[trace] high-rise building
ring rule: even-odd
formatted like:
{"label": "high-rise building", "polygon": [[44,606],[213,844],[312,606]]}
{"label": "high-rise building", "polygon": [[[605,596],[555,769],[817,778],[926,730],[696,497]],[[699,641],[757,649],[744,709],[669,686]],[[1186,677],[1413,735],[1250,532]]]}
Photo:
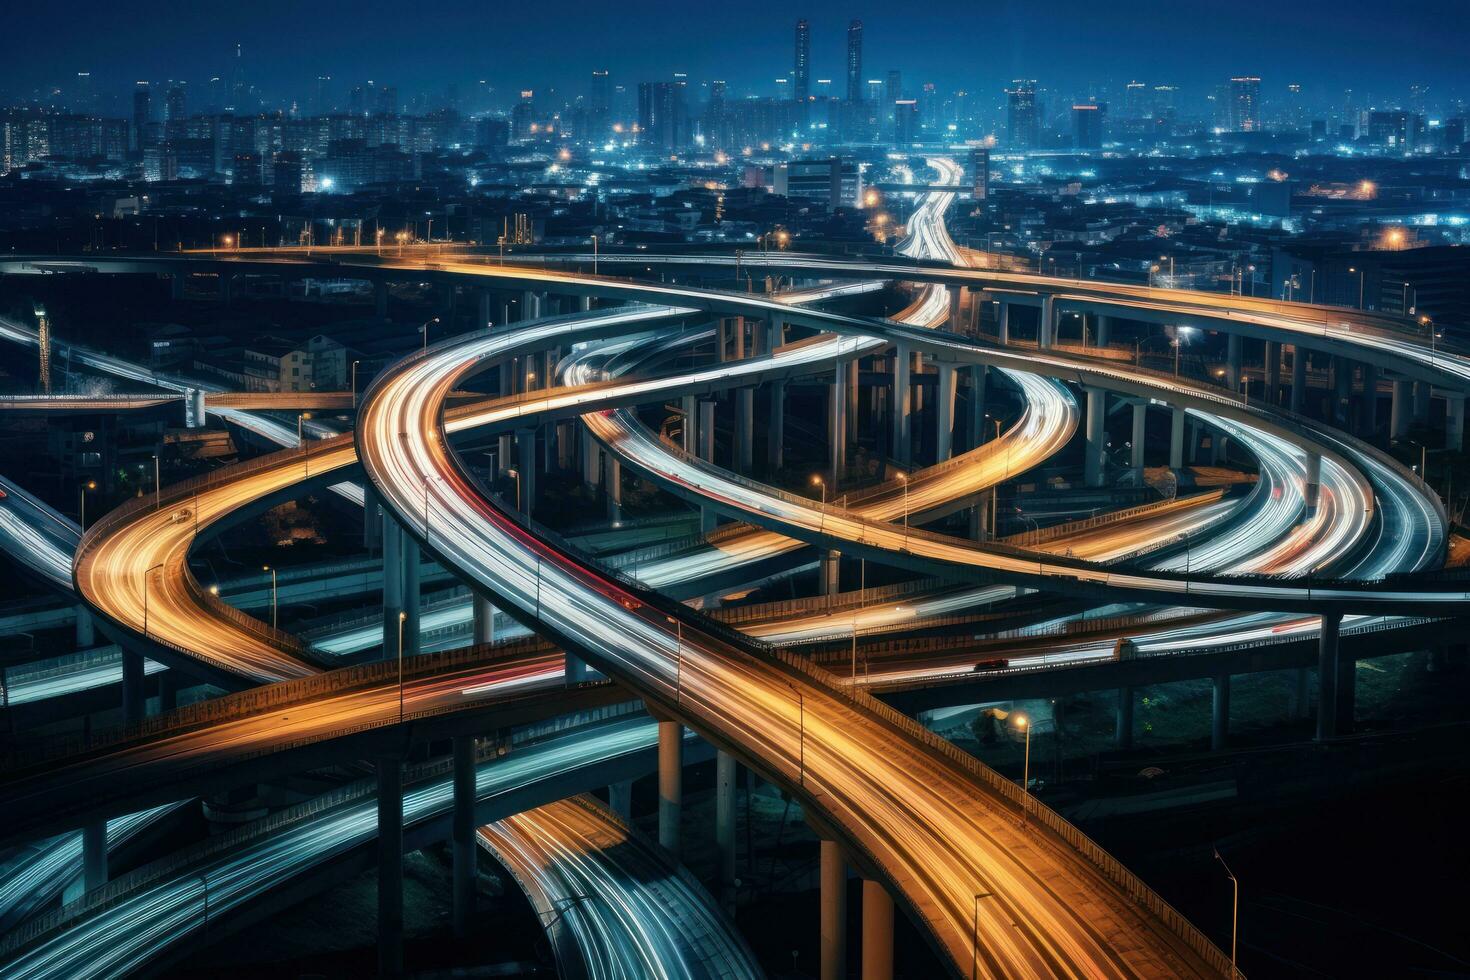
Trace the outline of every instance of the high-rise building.
{"label": "high-rise building", "polygon": [[225,110],[237,113],[243,113],[251,111],[248,85],[244,69],[242,44],[237,43],[234,62],[232,66],[229,99]]}
{"label": "high-rise building", "polygon": [[797,21],[795,29],[795,43],[793,69],[793,100],[804,106],[808,103],[810,95],[810,33],[808,20],[802,19]]}
{"label": "high-rise building", "polygon": [[678,152],[688,143],[688,124],[685,97],[687,83],[678,79],[671,81],[639,83],[638,110],[639,143],[663,152]]}
{"label": "high-rise building", "polygon": [[1091,150],[1100,149],[1102,145],[1103,131],[1106,110],[1104,105],[1096,103],[1083,103],[1072,105],[1072,115],[1074,146],[1080,150]]}
{"label": "high-rise building", "polygon": [[852,20],[849,24],[847,35],[847,101],[856,102],[863,100],[862,58],[863,32],[863,24],[861,20]]}
{"label": "high-rise building", "polygon": [[316,89],[314,107],[315,113],[320,116],[329,114],[334,108],[331,96],[332,75],[318,75],[316,81]]}
{"label": "high-rise building", "polygon": [[732,145],[732,141],[726,107],[726,93],[727,85],[724,80],[715,80],[710,83],[710,89],[705,122],[705,131],[708,144],[715,149],[723,149]]}
{"label": "high-rise building", "polygon": [[902,147],[914,143],[918,133],[919,111],[917,100],[911,99],[899,99],[894,102],[894,138],[895,146]]}
{"label": "high-rise building", "polygon": [[170,80],[165,93],[164,116],[164,126],[165,138],[171,141],[182,138],[185,134],[187,114],[186,109],[186,91],[184,82]]}
{"label": "high-rise building", "polygon": [[1236,132],[1257,132],[1261,129],[1260,112],[1260,85],[1261,79],[1257,76],[1240,76],[1231,78],[1229,92],[1229,128]]}
{"label": "high-rise building", "polygon": [[131,149],[136,152],[141,152],[148,140],[148,127],[151,117],[151,93],[148,81],[137,81],[133,95],[133,123]]}
{"label": "high-rise building", "polygon": [[985,147],[975,147],[970,150],[969,165],[972,188],[972,198],[977,202],[984,202],[988,197],[988,189],[990,158],[989,149]]}
{"label": "high-rise building", "polygon": [[73,112],[84,114],[95,114],[98,108],[90,72],[77,72],[75,90],[73,94],[72,103]]}
{"label": "high-rise building", "polygon": [[888,72],[886,84],[885,97],[891,119],[896,112],[894,107],[897,101],[903,98],[901,71],[893,69]]}
{"label": "high-rise building", "polygon": [[1013,87],[1006,90],[1007,100],[1008,139],[1012,147],[1024,149],[1037,147],[1040,142],[1040,109],[1037,101],[1035,80],[1019,79],[1013,81]]}
{"label": "high-rise building", "polygon": [[516,141],[523,141],[529,139],[533,135],[535,123],[534,94],[533,90],[522,90],[520,94],[520,101],[512,108],[511,127],[511,138]]}
{"label": "high-rise building", "polygon": [[841,204],[841,188],[842,168],[840,158],[834,158],[819,160],[798,160],[775,165],[772,177],[772,193],[794,200],[818,201],[833,210]]}

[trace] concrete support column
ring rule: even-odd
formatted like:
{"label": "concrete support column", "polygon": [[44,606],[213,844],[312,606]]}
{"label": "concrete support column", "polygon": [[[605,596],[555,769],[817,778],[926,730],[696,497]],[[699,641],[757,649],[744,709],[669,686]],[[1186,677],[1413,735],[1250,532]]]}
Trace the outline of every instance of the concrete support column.
{"label": "concrete support column", "polygon": [[1463,452],[1464,440],[1465,408],[1465,396],[1452,394],[1446,398],[1446,408],[1445,448],[1455,452]]}
{"label": "concrete support column", "polygon": [[1057,322],[1054,296],[1049,294],[1042,297],[1041,311],[1038,326],[1038,347],[1043,348],[1049,348],[1054,345],[1057,331]]}
{"label": "concrete support column", "polygon": [[528,320],[541,317],[546,297],[545,293],[528,290],[522,293],[521,320]]}
{"label": "concrete support column", "polygon": [[882,882],[864,879],[862,891],[862,953],[861,974],[862,980],[893,980],[893,902]]}
{"label": "concrete support column", "polygon": [[985,365],[973,365],[969,367],[970,385],[970,408],[968,428],[969,448],[975,448],[983,444],[987,437],[985,411],[988,372]]}
{"label": "concrete support column", "polygon": [[1141,486],[1145,465],[1145,447],[1147,403],[1143,401],[1133,403],[1132,408],[1131,452],[1130,464],[1136,479]]}
{"label": "concrete support column", "polygon": [[845,385],[846,389],[845,399],[847,410],[847,433],[849,441],[856,441],[860,436],[860,395],[861,391],[860,378],[860,359],[854,358],[847,362],[848,371]]}
{"label": "concrete support column", "polygon": [[1265,341],[1264,346],[1264,375],[1265,397],[1267,404],[1274,405],[1279,404],[1280,387],[1281,345],[1278,341]]}
{"label": "concrete support column", "polygon": [[528,517],[533,513],[537,496],[536,429],[518,429],[515,434],[515,438],[518,461],[517,466],[518,508]]}
{"label": "concrete support column", "polygon": [[[713,462],[715,446],[715,409],[716,403],[712,400],[701,399],[698,404],[697,451],[699,458],[707,462]],[[705,505],[701,510],[701,530],[706,533],[715,529],[718,521],[717,511]]]}
{"label": "concrete support column", "polygon": [[948,287],[949,299],[949,311],[947,329],[957,333],[962,332],[963,322],[961,315],[963,289],[959,287]]}
{"label": "concrete support column", "polygon": [[818,590],[820,595],[831,597],[839,594],[841,552],[832,550],[823,551],[819,564],[819,577]]}
{"label": "concrete support column", "polygon": [[614,454],[609,454],[607,460],[606,484],[607,498],[607,516],[610,521],[617,522],[622,521],[622,469],[621,458]]}
{"label": "concrete support column", "polygon": [[831,474],[829,488],[835,494],[847,464],[848,423],[847,396],[847,363],[839,361],[835,367],[828,402],[829,466]]}
{"label": "concrete support column", "polygon": [[85,650],[95,646],[95,633],[94,618],[89,608],[82,604],[78,604],[75,608],[75,645],[78,650]]}
{"label": "concrete support column", "polygon": [[106,819],[98,819],[83,826],[83,852],[82,856],[83,886],[86,892],[105,885],[108,879],[108,849]]}
{"label": "concrete support column", "polygon": [[1095,345],[1100,348],[1110,347],[1111,337],[1112,317],[1100,314],[1096,318],[1096,336]]}
{"label": "concrete support column", "polygon": [[1085,464],[1084,468],[1085,484],[1090,487],[1099,487],[1103,485],[1105,441],[1105,427],[1106,393],[1103,389],[1086,387],[1086,411]]}
{"label": "concrete support column", "polygon": [[417,655],[421,648],[420,572],[421,550],[417,541],[405,533],[401,535],[402,557],[401,566],[404,620],[403,627],[405,656]]}
{"label": "concrete support column", "polygon": [[1011,304],[1003,300],[998,303],[997,322],[997,334],[999,343],[1003,345],[1010,343],[1010,316]]}
{"label": "concrete support column", "polygon": [[1184,438],[1186,415],[1184,408],[1174,407],[1171,411],[1171,427],[1169,465],[1171,469],[1177,472],[1183,469],[1184,461]]}
{"label": "concrete support column", "polygon": [[1292,375],[1290,401],[1289,408],[1294,413],[1300,413],[1305,403],[1307,356],[1306,351],[1301,345],[1297,344],[1292,346]]}
{"label": "concrete support column", "polygon": [[1307,454],[1305,470],[1304,491],[1307,515],[1309,517],[1315,515],[1320,494],[1321,470],[1321,459],[1320,454],[1313,452]]}
{"label": "concrete support column", "polygon": [[892,455],[901,464],[907,466],[911,463],[910,446],[910,418],[912,392],[910,386],[911,355],[907,345],[899,344],[894,347],[893,362],[893,424]]}
{"label": "concrete support column", "polygon": [[1128,749],[1132,747],[1134,730],[1134,705],[1135,695],[1132,687],[1122,687],[1117,690],[1117,697],[1115,727],[1115,745],[1121,749]]}
{"label": "concrete support column", "polygon": [[953,453],[954,410],[957,391],[956,376],[956,365],[942,363],[937,366],[937,376],[938,386],[936,412],[936,462],[943,462],[951,457]]}
{"label": "concrete support column", "polygon": [[824,839],[820,843],[820,958],[819,975],[822,980],[846,980],[847,911],[846,867],[840,843]]}
{"label": "concrete support column", "polygon": [[403,965],[403,796],[401,760],[396,756],[387,755],[376,759],[378,790],[377,794],[378,864],[377,900],[378,972],[381,977],[401,976]]}
{"label": "concrete support column", "polygon": [[682,798],[682,726],[678,721],[660,720],[658,724],[658,785],[659,789],[658,832],[659,843],[677,859],[680,853],[680,829]]}
{"label": "concrete support column", "polygon": [[736,472],[747,475],[753,472],[754,388],[746,387],[735,390],[734,394],[735,430],[734,468]]}
{"label": "concrete support column", "polygon": [[1243,356],[1242,351],[1242,339],[1239,334],[1231,333],[1227,337],[1226,385],[1234,393],[1240,392],[1241,388],[1240,382],[1242,371]]}
{"label": "concrete support column", "polygon": [[1339,635],[1341,614],[1333,613],[1322,616],[1319,642],[1317,731],[1315,736],[1320,740],[1335,737],[1339,732],[1337,712],[1338,708],[1337,688],[1339,673]]}
{"label": "concrete support column", "polygon": [[491,601],[485,597],[475,594],[472,598],[472,615],[473,641],[475,645],[491,644],[495,642],[495,632],[494,619],[496,610]]}
{"label": "concrete support column", "polygon": [[626,822],[631,822],[632,816],[632,795],[633,785],[632,780],[623,780],[609,785],[609,808]]}
{"label": "concrete support column", "polygon": [[684,419],[682,430],[682,448],[686,453],[697,454],[697,435],[698,429],[697,400],[696,396],[686,395],[681,398],[681,403]]}
{"label": "concrete support column", "polygon": [[493,300],[491,291],[487,289],[479,289],[477,293],[477,317],[475,329],[483,329],[493,325]]}
{"label": "concrete support column", "polygon": [[1413,410],[1412,403],[1412,381],[1396,378],[1392,383],[1390,423],[1390,438],[1396,440],[1405,437],[1408,433]]}
{"label": "concrete support column", "polygon": [[602,451],[600,445],[589,429],[582,425],[579,435],[581,441],[582,479],[585,486],[595,491],[601,485],[601,461]]}
{"label": "concrete support column", "polygon": [[383,659],[396,659],[399,653],[398,644],[400,614],[403,610],[402,546],[403,533],[395,519],[385,513],[382,518],[383,620]]}
{"label": "concrete support column", "polygon": [[784,420],[786,396],[786,380],[775,380],[769,384],[770,400],[770,407],[768,437],[768,467],[773,471],[781,469],[784,464]]}
{"label": "concrete support column", "polygon": [[453,740],[453,817],[452,840],[453,876],[453,927],[456,938],[463,938],[468,934],[475,910],[476,884],[475,798],[476,794],[475,741],[474,736],[455,736]]}
{"label": "concrete support column", "polygon": [[720,891],[724,896],[732,897],[734,893],[737,857],[735,791],[737,775],[737,764],[734,756],[719,750],[716,757],[716,844],[719,857],[719,881]]}
{"label": "concrete support column", "polygon": [[1221,751],[1227,744],[1229,728],[1230,694],[1230,675],[1226,672],[1213,677],[1212,698],[1211,751]]}
{"label": "concrete support column", "polygon": [[1381,370],[1375,365],[1363,362],[1363,393],[1360,416],[1361,423],[1359,431],[1363,438],[1371,438],[1376,434],[1378,418],[1378,390]]}
{"label": "concrete support column", "polygon": [[1432,385],[1424,381],[1416,381],[1414,387],[1413,412],[1413,419],[1415,423],[1422,424],[1427,423],[1429,415]]}
{"label": "concrete support column", "polygon": [[188,422],[187,428],[204,428],[207,424],[207,411],[206,394],[203,390],[191,388],[187,392],[185,396],[189,403]]}
{"label": "concrete support column", "polygon": [[131,725],[140,723],[146,717],[146,700],[144,658],[142,654],[129,651],[125,649],[122,653],[123,673],[122,693],[124,724]]}

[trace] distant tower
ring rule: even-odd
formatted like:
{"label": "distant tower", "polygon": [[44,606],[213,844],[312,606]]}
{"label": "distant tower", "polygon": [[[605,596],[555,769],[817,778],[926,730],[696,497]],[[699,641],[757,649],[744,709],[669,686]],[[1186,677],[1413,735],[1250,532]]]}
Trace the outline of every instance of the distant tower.
{"label": "distant tower", "polygon": [[809,21],[802,19],[797,21],[795,31],[795,44],[793,74],[793,100],[803,105],[808,102],[810,94],[810,42]]}
{"label": "distant tower", "polygon": [[48,314],[44,306],[37,303],[34,308],[38,326],[39,360],[38,381],[41,392],[48,395],[51,393],[50,350],[51,340]]}
{"label": "distant tower", "polygon": [[849,25],[847,35],[847,99],[850,103],[863,101],[862,55],[863,33],[863,22],[859,20],[852,20]]}

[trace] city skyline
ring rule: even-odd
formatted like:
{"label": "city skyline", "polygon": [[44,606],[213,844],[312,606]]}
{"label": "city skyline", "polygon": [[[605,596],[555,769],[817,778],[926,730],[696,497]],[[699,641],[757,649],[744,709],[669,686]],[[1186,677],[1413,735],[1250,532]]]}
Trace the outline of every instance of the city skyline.
{"label": "city skyline", "polygon": [[[806,10],[759,3],[741,8],[740,16],[715,10],[701,14],[702,31],[689,32],[687,19],[663,17],[661,3],[630,10],[579,9],[569,23],[564,10],[449,11],[430,4],[405,21],[395,14],[362,18],[340,3],[318,7],[298,34],[261,30],[273,20],[266,4],[247,15],[218,10],[177,10],[148,18],[83,3],[98,30],[63,37],[40,51],[22,42],[29,32],[54,29],[54,14],[37,10],[15,11],[19,23],[0,47],[9,67],[2,97],[15,104],[70,99],[83,71],[102,112],[125,109],[129,89],[136,80],[188,82],[196,107],[212,77],[228,83],[238,67],[265,108],[312,107],[318,76],[331,76],[335,100],[344,101],[347,89],[374,80],[431,105],[444,102],[452,86],[466,103],[486,86],[494,89],[494,107],[508,107],[520,90],[553,91],[568,102],[586,95],[593,69],[610,70],[614,84],[632,91],[638,82],[687,74],[693,84],[725,80],[732,99],[794,92],[793,29],[799,19],[810,25],[810,92],[842,98],[847,91],[847,33],[850,20],[863,21],[863,72],[867,81],[902,72],[907,95],[932,82],[942,94],[964,88],[984,101],[999,101],[1012,78],[1037,78],[1042,88],[1071,98],[1116,94],[1132,79],[1179,86],[1186,104],[1198,104],[1228,76],[1258,74],[1267,103],[1297,83],[1309,104],[1337,104],[1349,87],[1364,106],[1403,104],[1414,86],[1426,86],[1431,107],[1466,97],[1451,56],[1466,34],[1448,4],[1420,10],[1445,28],[1436,32],[1314,2],[1285,12],[1261,4],[1237,17],[1220,18],[1209,47],[1190,46],[1190,18],[1134,28],[1127,19],[1067,2],[1037,13],[1006,5],[983,13],[955,9],[897,13],[831,3],[808,4]],[[443,47],[434,37],[440,30],[448,36],[543,38],[559,55],[549,60],[542,44],[487,45],[474,52]],[[1399,31],[1415,35],[1412,47],[1394,40]]]}

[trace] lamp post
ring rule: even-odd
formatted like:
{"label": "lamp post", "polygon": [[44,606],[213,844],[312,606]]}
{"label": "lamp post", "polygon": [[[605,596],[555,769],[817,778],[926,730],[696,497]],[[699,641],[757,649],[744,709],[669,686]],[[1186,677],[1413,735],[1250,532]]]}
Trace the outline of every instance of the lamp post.
{"label": "lamp post", "polygon": [[897,477],[903,486],[903,523],[905,542],[905,548],[909,527],[909,477],[907,473],[900,472]]}
{"label": "lamp post", "polygon": [[427,347],[428,329],[431,324],[440,323],[440,317],[434,317],[429,320],[425,321],[421,327],[421,331],[423,339],[423,350],[426,351]]}
{"label": "lamp post", "polygon": [[666,621],[675,626],[676,642],[676,674],[675,697],[676,705],[680,702],[682,685],[682,620],[672,616],[666,616]]}
{"label": "lamp post", "polygon": [[309,420],[313,417],[310,412],[298,413],[298,443],[302,449],[305,475],[309,477],[309,446],[308,442],[304,436],[304,431],[303,424],[305,420]]}
{"label": "lamp post", "polygon": [[404,626],[407,616],[406,611],[400,610],[398,617],[398,637],[397,654],[399,701],[399,723],[402,724],[404,717],[403,664],[403,654],[404,644],[403,640]]}
{"label": "lamp post", "polygon": [[278,628],[277,583],[277,571],[269,564],[262,566],[262,570],[270,572],[271,576],[272,587],[271,594],[272,625],[273,629]]}
{"label": "lamp post", "polygon": [[1029,784],[1029,742],[1031,726],[1029,724],[1029,719],[1023,714],[1017,714],[1014,724],[1024,732],[1023,790],[1028,807],[1022,809],[1024,814],[1029,808],[1030,793]]}
{"label": "lamp post", "polygon": [[1221,864],[1232,883],[1233,889],[1232,912],[1231,972],[1232,978],[1239,977],[1237,963],[1239,888],[1238,880],[1216,848],[1213,855]]}
{"label": "lamp post", "polygon": [[1357,274],[1359,278],[1359,302],[1358,307],[1360,310],[1364,308],[1365,294],[1365,275],[1366,269],[1359,269],[1355,267],[1348,267],[1349,274]]}
{"label": "lamp post", "polygon": [[521,475],[518,469],[512,467],[505,470],[506,475],[513,477],[515,482],[515,497],[517,510],[523,510],[521,495]]}
{"label": "lamp post", "polygon": [[361,363],[357,360],[351,361],[351,407],[355,410],[357,406],[356,399],[356,377],[358,364]]}
{"label": "lamp post", "polygon": [[161,509],[161,494],[160,463],[159,456],[155,453],[152,457],[155,465],[155,510]]}
{"label": "lamp post", "polygon": [[826,500],[826,485],[824,479],[819,475],[814,475],[811,479],[812,484],[819,487],[821,503],[825,506]]}
{"label": "lamp post", "polygon": [[594,257],[594,276],[598,275],[598,236],[594,234],[595,235],[590,236],[593,247]]}
{"label": "lamp post", "polygon": [[79,493],[80,504],[79,509],[79,523],[81,529],[84,533],[86,528],[85,513],[86,495],[89,490],[95,490],[97,486],[95,481],[90,480],[80,486]]}

